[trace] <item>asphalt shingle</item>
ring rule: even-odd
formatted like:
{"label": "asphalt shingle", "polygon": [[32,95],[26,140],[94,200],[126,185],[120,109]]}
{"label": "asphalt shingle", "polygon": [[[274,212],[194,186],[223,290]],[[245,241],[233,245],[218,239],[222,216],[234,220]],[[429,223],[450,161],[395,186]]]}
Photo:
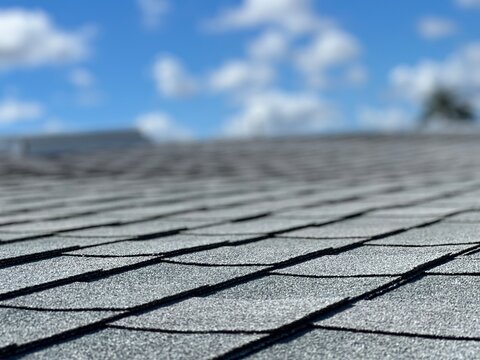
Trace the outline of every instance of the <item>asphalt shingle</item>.
{"label": "asphalt shingle", "polygon": [[317,276],[349,276],[372,275],[396,275],[404,273],[420,265],[436,259],[451,253],[460,251],[466,248],[465,246],[451,247],[417,248],[403,248],[389,247],[363,246],[363,247],[355,249],[335,255],[329,255],[304,262],[300,264],[279,270],[278,272],[287,274]]}
{"label": "asphalt shingle", "polygon": [[[194,266],[171,264],[157,264],[111,276],[95,281],[79,282],[20,297],[0,303],[8,305],[34,307],[45,309],[90,309],[94,308],[109,309],[122,309],[129,308],[207,285],[211,285],[245,275],[260,269],[256,267],[250,268],[206,268]],[[115,262],[119,259],[131,259],[129,258],[115,258]]]}
{"label": "asphalt shingle", "polygon": [[391,335],[358,333],[349,331],[340,331],[317,329],[291,341],[277,343],[271,347],[254,355],[250,358],[255,360],[274,359],[342,359],[376,359],[380,360],[389,359],[423,359],[428,360],[471,359],[476,358],[480,350],[479,342],[430,339]]}
{"label": "asphalt shingle", "polygon": [[94,358],[109,359],[127,358],[132,359],[193,359],[205,358],[221,354],[235,347],[259,338],[259,335],[221,334],[170,334],[142,331],[137,331],[121,329],[107,329],[98,333],[87,335],[78,339],[43,350],[28,356],[27,359],[77,358],[82,359]]}
{"label": "asphalt shingle", "polygon": [[480,278],[469,276],[428,276],[417,281],[405,285],[393,291],[371,300],[363,301],[354,307],[323,321],[318,322],[319,325],[336,326],[346,326],[357,329],[366,330],[401,332],[449,337],[463,337],[480,338],[480,323],[479,310],[480,294],[478,290],[480,283]]}

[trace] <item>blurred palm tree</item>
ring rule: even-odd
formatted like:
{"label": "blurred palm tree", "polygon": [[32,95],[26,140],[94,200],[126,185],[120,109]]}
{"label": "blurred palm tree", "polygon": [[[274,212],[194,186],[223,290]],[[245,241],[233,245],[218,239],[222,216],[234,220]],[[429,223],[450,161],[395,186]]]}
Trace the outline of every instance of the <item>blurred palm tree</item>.
{"label": "blurred palm tree", "polygon": [[465,124],[474,122],[475,118],[474,108],[467,102],[463,101],[454,91],[444,88],[440,88],[431,93],[431,94],[426,100],[424,106],[424,110],[421,117],[422,125],[427,125],[433,122],[452,123],[450,124],[459,123],[463,123]]}

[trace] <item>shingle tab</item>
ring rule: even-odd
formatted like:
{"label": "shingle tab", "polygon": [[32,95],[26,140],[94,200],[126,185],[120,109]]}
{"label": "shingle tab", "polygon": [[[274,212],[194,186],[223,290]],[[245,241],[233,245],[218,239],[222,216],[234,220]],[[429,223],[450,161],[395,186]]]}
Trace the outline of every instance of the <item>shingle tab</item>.
{"label": "shingle tab", "polygon": [[348,276],[371,275],[396,275],[404,273],[418,266],[451,253],[460,251],[466,248],[465,246],[453,247],[413,248],[380,247],[365,246],[335,255],[328,255],[277,271],[286,274],[318,276]]}
{"label": "shingle tab", "polygon": [[339,297],[299,299],[280,299],[264,300],[217,298],[204,297],[206,298],[195,298],[167,307],[158,309],[139,316],[128,317],[114,323],[114,325],[156,330],[181,331],[268,331],[287,324],[333,303],[343,299]]}
{"label": "shingle tab", "polygon": [[254,272],[260,268],[256,267],[252,268],[206,268],[193,266],[170,264],[158,264],[126,272],[95,281],[83,282],[78,282],[10,300],[0,303],[9,305],[35,307],[46,309],[90,309],[94,308],[109,309],[120,309],[129,308],[200,287],[214,284]]}
{"label": "shingle tab", "polygon": [[261,335],[219,334],[170,334],[120,329],[107,329],[95,334],[85,336],[67,343],[51,347],[29,356],[30,359],[75,358],[100,358],[105,359],[114,358],[118,355],[130,359],[190,359],[194,360],[219,355],[233,348],[254,340],[258,339]]}
{"label": "shingle tab", "polygon": [[399,234],[385,238],[372,241],[371,244],[396,245],[408,245],[419,246],[434,245],[457,244],[480,243],[480,225],[474,224],[465,224],[441,223],[426,227],[415,229]]}
{"label": "shingle tab", "polygon": [[357,242],[351,239],[321,239],[323,240],[293,238],[289,239],[285,238],[271,238],[243,245],[215,249],[189,254],[174,258],[177,261],[205,264],[228,265],[258,264],[265,265],[279,263],[295,257],[322,250],[340,248]]}
{"label": "shingle tab", "polygon": [[283,231],[301,226],[305,226],[313,222],[310,220],[294,220],[276,219],[272,217],[265,219],[261,218],[252,220],[225,224],[202,228],[197,230],[189,231],[187,233],[194,234],[217,235],[240,234],[268,234]]}
{"label": "shingle tab", "polygon": [[480,283],[480,278],[469,276],[428,276],[415,282],[407,284],[395,290],[375,299],[361,302],[356,306],[319,323],[319,325],[336,326],[348,326],[356,329],[414,333],[428,335],[480,338],[480,320],[478,316],[480,297],[478,290]]}
{"label": "shingle tab", "polygon": [[3,347],[14,344],[20,345],[24,343],[36,340],[68,330],[74,329],[81,326],[107,318],[115,314],[114,312],[56,312],[9,308],[0,308],[0,321],[2,325],[0,328],[0,347]]}
{"label": "shingle tab", "polygon": [[63,279],[67,277],[100,270],[104,270],[133,264],[150,259],[147,257],[125,258],[87,258],[79,257],[62,256],[54,258],[38,261],[6,268],[0,269],[0,277],[2,280],[0,288],[0,294],[13,291],[32,286]]}
{"label": "shingle tab", "polygon": [[480,350],[479,342],[430,339],[391,335],[358,333],[354,332],[317,329],[291,341],[278,343],[267,349],[256,354],[250,358],[254,360],[279,359],[297,359],[301,358],[308,359],[370,359],[374,360],[395,359],[423,359],[427,360],[468,359],[476,358]]}

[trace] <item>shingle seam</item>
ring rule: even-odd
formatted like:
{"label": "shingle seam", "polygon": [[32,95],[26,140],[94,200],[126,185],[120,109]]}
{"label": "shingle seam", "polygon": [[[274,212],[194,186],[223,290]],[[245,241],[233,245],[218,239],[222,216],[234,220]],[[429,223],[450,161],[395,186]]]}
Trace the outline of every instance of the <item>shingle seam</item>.
{"label": "shingle seam", "polygon": [[11,267],[22,264],[53,258],[58,256],[65,252],[77,250],[81,247],[77,246],[71,246],[69,247],[41,252],[34,253],[26,255],[2,259],[0,261],[0,269]]}
{"label": "shingle seam", "polygon": [[157,328],[134,327],[128,326],[116,325],[108,324],[107,328],[121,329],[125,330],[136,331],[150,332],[154,333],[177,334],[227,334],[250,335],[256,335],[267,334],[271,331],[267,330],[206,330],[205,331],[199,330],[177,330]]}
{"label": "shingle seam", "polygon": [[64,285],[72,284],[72,283],[88,279],[94,277],[103,275],[103,270],[96,270],[72,276],[40,284],[27,287],[20,289],[7,292],[0,294],[0,301],[9,300],[18,297],[31,294]]}
{"label": "shingle seam", "polygon": [[365,244],[366,246],[373,247],[386,247],[413,248],[420,248],[445,247],[458,246],[471,245],[480,244],[480,241],[476,241],[474,242],[465,242],[453,243],[431,244],[424,245],[402,244]]}
{"label": "shingle seam", "polygon": [[471,341],[478,342],[480,341],[480,337],[458,336],[452,336],[434,335],[418,333],[402,332],[383,331],[379,330],[373,330],[353,328],[345,327],[329,326],[313,324],[314,328],[317,329],[358,333],[378,335],[382,335],[402,337],[416,338],[420,338],[436,340],[463,341]]}
{"label": "shingle seam", "polygon": [[[9,244],[23,242],[32,240],[36,240],[42,238],[52,237],[55,236],[55,233],[43,233],[45,234],[27,236],[25,237],[12,240],[0,240],[0,246]],[[1,239],[1,235],[0,233],[0,237]]]}
{"label": "shingle seam", "polygon": [[450,273],[444,272],[428,272],[427,275],[430,276],[471,276],[473,277],[480,276],[480,272],[454,272]]}
{"label": "shingle seam", "polygon": [[294,274],[286,273],[282,272],[278,272],[272,271],[271,274],[281,276],[301,278],[324,279],[340,279],[347,278],[345,279],[366,278],[387,278],[391,277],[394,278],[402,276],[402,273],[392,274],[370,274],[348,275],[316,275]]}

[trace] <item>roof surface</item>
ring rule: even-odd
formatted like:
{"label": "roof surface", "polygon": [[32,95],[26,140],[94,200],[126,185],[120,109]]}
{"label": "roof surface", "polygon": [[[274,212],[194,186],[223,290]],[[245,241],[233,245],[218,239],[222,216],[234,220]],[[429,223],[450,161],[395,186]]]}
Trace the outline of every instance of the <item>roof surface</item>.
{"label": "roof surface", "polygon": [[0,163],[0,358],[23,357],[35,359],[70,358],[174,359],[225,358],[279,359],[292,358],[344,359],[349,358],[388,359],[392,358],[471,359],[480,357],[480,140],[477,136],[433,136],[412,135],[290,139],[174,145],[93,155],[69,155],[52,158],[1,159]]}

